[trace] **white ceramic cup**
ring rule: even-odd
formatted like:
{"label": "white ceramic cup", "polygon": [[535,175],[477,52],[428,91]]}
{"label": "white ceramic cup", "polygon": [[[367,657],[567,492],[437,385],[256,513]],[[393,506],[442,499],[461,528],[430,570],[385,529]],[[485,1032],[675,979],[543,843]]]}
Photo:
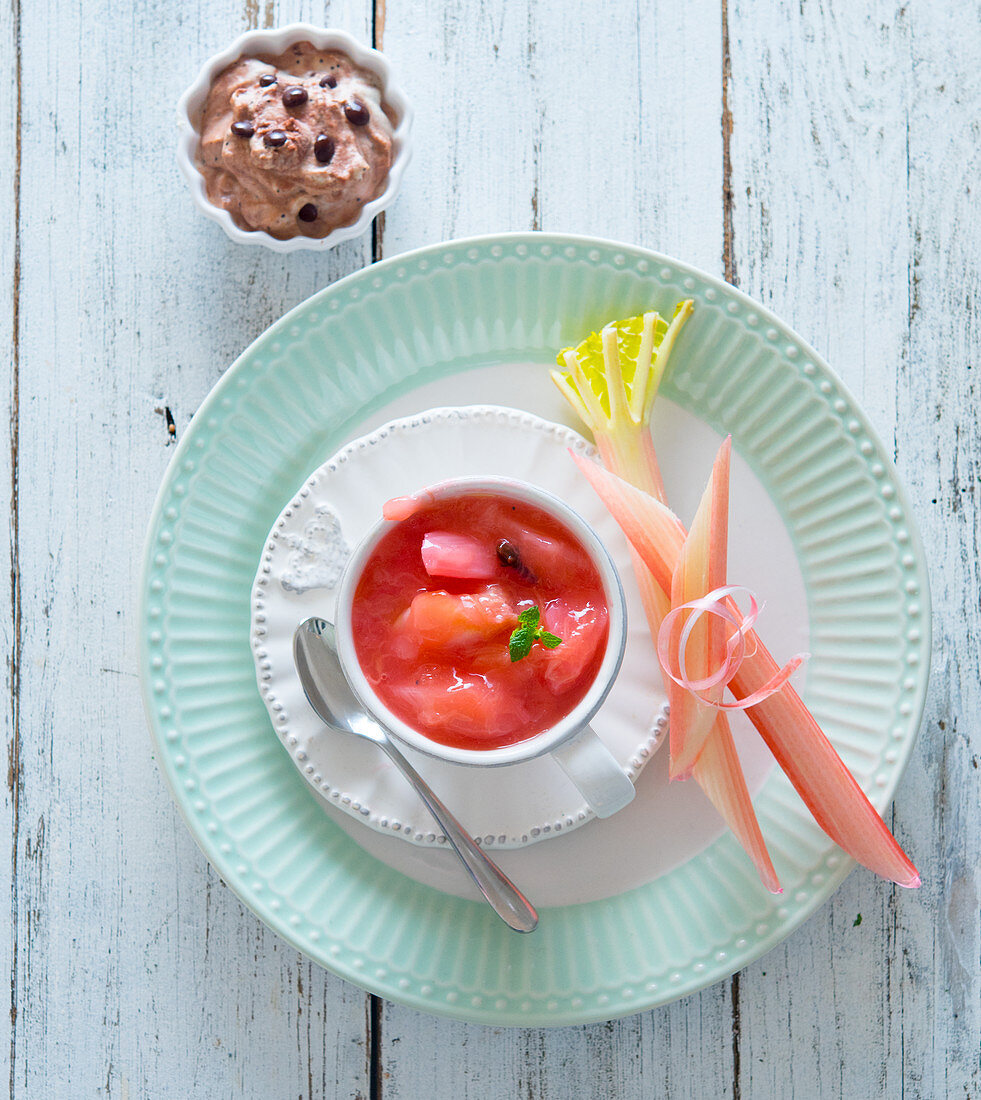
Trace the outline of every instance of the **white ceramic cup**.
{"label": "white ceramic cup", "polygon": [[365,709],[399,741],[432,757],[466,766],[499,767],[550,754],[562,768],[598,817],[607,817],[624,807],[634,797],[634,785],[606,746],[589,726],[615,681],[623,656],[626,640],[626,607],[619,576],[610,554],[589,525],[578,514],[553,495],[527,483],[501,477],[467,477],[439,483],[423,491],[434,500],[444,500],[476,492],[517,499],[542,509],[569,529],[587,551],[601,578],[608,610],[608,637],[600,669],[581,702],[552,727],[524,741],[483,751],[446,746],[431,739],[396,716],[377,696],[364,674],[357,657],[351,625],[353,599],[365,565],[381,538],[395,525],[384,519],[371,528],[351,555],[340,583],[335,616],[336,638],[341,665],[350,684]]}

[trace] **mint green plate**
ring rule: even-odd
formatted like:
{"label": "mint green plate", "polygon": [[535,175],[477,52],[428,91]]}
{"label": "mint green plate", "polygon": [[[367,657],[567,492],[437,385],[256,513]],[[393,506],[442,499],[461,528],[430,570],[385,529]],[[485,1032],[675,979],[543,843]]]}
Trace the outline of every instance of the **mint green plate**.
{"label": "mint green plate", "polygon": [[363,419],[398,396],[452,373],[506,362],[551,363],[556,350],[613,318],[655,307],[668,315],[679,298],[692,297],[697,307],[678,345],[664,393],[733,440],[775,502],[794,543],[807,592],[812,654],[805,699],[878,809],[889,804],[909,757],[924,704],[930,647],[927,576],[914,521],[893,468],[864,415],[827,365],[797,335],[757,304],[717,279],[648,251],[593,239],[526,234],[457,241],[406,254],[363,270],[316,294],[269,329],[232,365],[192,420],[167,471],[149,526],[140,612],[142,682],[158,759],[191,832],[222,878],[268,926],[321,965],[372,992],[424,1010],[487,1024],[552,1025],[593,1022],[654,1007],[721,980],[776,945],[829,898],[854,864],[817,829],[782,773],[770,773],[755,803],[786,893],[768,896],[729,835],[657,881],[606,900],[544,911],[539,929],[527,937],[509,932],[486,906],[442,894],[378,863],[326,817],[274,734],[257,689],[249,640],[250,588],[267,533],[288,497]]}

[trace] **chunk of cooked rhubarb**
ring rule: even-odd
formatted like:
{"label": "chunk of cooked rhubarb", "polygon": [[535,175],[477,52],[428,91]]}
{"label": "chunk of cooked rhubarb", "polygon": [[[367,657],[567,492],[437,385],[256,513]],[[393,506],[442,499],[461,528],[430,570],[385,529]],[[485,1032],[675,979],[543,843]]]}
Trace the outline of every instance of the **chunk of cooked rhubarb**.
{"label": "chunk of cooked rhubarb", "polygon": [[445,531],[434,531],[425,533],[421,548],[421,555],[425,569],[430,576],[452,579],[491,580],[498,575],[499,563],[494,548],[486,542],[471,536]]}
{"label": "chunk of cooked rhubarb", "polygon": [[518,613],[498,587],[491,585],[476,593],[454,594],[445,591],[419,592],[396,622],[394,628],[404,641],[421,649],[455,650],[509,634],[518,623]]}
{"label": "chunk of cooked rhubarb", "polygon": [[549,601],[544,612],[544,623],[547,630],[561,639],[561,645],[544,651],[546,658],[545,684],[554,695],[561,695],[568,691],[587,673],[606,634],[608,618],[607,607],[579,601],[574,604],[565,599],[559,598]]}
{"label": "chunk of cooked rhubarb", "polygon": [[390,691],[397,710],[408,712],[421,728],[446,734],[457,733],[477,741],[493,741],[516,725],[529,724],[534,720],[533,712],[525,706],[520,695],[505,689],[490,678],[476,673],[461,672],[451,667],[428,665],[421,667],[413,680],[391,686]]}

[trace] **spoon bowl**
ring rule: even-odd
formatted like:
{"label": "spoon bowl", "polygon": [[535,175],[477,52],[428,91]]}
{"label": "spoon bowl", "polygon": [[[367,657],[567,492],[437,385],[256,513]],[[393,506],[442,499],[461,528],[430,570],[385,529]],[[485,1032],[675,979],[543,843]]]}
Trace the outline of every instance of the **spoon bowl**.
{"label": "spoon bowl", "polygon": [[338,657],[334,624],[322,618],[312,616],[299,625],[295,633],[293,643],[294,659],[305,695],[318,716],[328,725],[337,730],[354,733],[380,744],[388,740],[387,731],[367,715],[353,691],[343,671]]}

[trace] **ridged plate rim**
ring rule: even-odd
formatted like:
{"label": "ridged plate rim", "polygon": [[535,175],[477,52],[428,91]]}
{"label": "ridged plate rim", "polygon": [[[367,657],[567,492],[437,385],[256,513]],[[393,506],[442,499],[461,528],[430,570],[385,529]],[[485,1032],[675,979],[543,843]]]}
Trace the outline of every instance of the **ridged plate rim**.
{"label": "ridged plate rim", "polygon": [[[426,288],[439,272],[480,269],[482,277],[533,273],[532,263],[567,290],[571,279],[601,272],[610,283],[627,274],[649,288],[644,299],[693,297],[717,328],[754,345],[760,364],[774,360],[790,391],[834,429],[835,446],[860,467],[889,535],[875,543],[903,579],[897,659],[906,669],[873,775],[859,779],[880,811],[890,801],[910,756],[922,714],[929,668],[930,620],[927,574],[915,520],[895,471],[865,414],[822,358],[769,310],[723,282],[675,259],[634,246],[588,237],[521,233],[463,239],[408,252],[344,278],[297,306],[262,334],[234,363],[205,400],[175,451],[150,517],[140,592],[140,670],[146,710],[162,771],[193,836],[226,883],[269,927],[320,964],[371,992],[434,1013],[487,1024],[533,1026],[587,1023],[635,1013],[674,1000],[728,976],[778,944],[829,898],[854,864],[801,818],[796,797],[779,775],[768,780],[757,802],[765,831],[775,830],[778,849],[789,840],[801,853],[799,877],[779,900],[758,892],[726,835],[695,859],[649,885],[605,901],[552,909],[535,935],[518,938],[496,926],[481,906],[439,894],[390,871],[373,867],[369,884],[358,866],[355,843],[321,821],[298,776],[295,789],[276,792],[282,812],[317,836],[337,882],[348,885],[352,906],[387,903],[399,909],[400,925],[382,929],[362,923],[355,931],[377,935],[385,946],[357,952],[338,909],[332,926],[305,916],[297,884],[292,892],[272,890],[258,860],[246,858],[218,808],[220,800],[199,787],[182,718],[190,694],[183,668],[196,666],[167,634],[174,599],[168,567],[190,546],[182,526],[189,513],[200,459],[216,460],[207,447],[213,435],[232,423],[254,379],[275,370],[286,337],[297,338],[324,313],[333,322],[400,287]],[[705,403],[705,380],[680,366],[665,385],[666,394],[694,408],[711,426],[726,429],[725,385]],[[571,983],[556,989],[556,966],[582,945],[600,940],[606,956],[574,963],[595,965],[599,976],[590,989]],[[483,940],[480,972],[465,975],[469,959],[457,960],[454,976],[435,971],[462,928]],[[254,682],[246,628],[253,569],[244,577],[242,654],[258,707],[268,725]],[[745,455],[769,487],[767,464],[786,447],[778,435],[767,453]],[[723,927],[734,913],[742,923],[723,942],[710,940],[715,921]],[[532,326],[542,362],[557,339]],[[521,988],[490,990],[507,973],[525,976]],[[509,337],[493,329],[482,362],[501,361],[493,339]],[[628,311],[621,298],[601,306],[608,316]],[[664,957],[671,936],[683,946],[677,956]],[[360,403],[360,416],[381,400],[378,394]],[[572,322],[559,321],[563,341],[573,336]],[[238,651],[231,643],[220,655],[232,661]],[[785,837],[778,824],[786,818],[795,824]],[[420,949],[426,935],[438,958]],[[268,524],[256,539],[257,559]],[[511,352],[528,354],[527,342]],[[185,677],[175,692],[175,673]]]}

